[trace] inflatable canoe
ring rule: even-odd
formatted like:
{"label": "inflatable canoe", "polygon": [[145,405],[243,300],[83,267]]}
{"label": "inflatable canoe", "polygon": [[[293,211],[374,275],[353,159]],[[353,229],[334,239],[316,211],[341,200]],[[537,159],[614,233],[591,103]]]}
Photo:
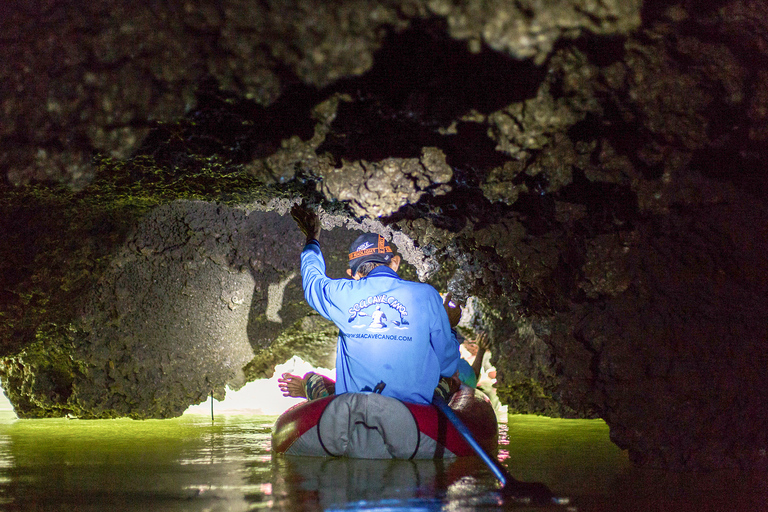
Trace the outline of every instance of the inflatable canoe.
{"label": "inflatable canoe", "polygon": [[[347,393],[298,404],[281,415],[274,426],[272,437],[272,448],[274,452],[292,455],[347,457],[369,459],[421,459],[446,458],[474,455],[474,451],[443,414],[434,406],[407,403],[375,393]],[[497,450],[498,428],[495,412],[487,397],[474,389],[463,386],[450,400],[449,406],[471,431],[475,438],[488,453],[495,454]]]}

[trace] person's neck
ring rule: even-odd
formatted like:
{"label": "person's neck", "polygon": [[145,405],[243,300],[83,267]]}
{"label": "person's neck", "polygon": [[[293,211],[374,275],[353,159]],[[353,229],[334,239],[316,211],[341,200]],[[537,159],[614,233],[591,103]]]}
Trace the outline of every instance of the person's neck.
{"label": "person's neck", "polygon": [[385,264],[384,264],[377,266],[370,271],[367,275],[366,277],[368,277],[375,273],[390,272],[396,275],[397,276],[398,275],[396,271],[389,266]]}

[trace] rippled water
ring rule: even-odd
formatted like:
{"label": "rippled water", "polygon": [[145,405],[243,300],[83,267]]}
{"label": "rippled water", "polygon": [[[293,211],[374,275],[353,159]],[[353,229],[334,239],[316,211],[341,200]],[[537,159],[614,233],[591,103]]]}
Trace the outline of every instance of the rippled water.
{"label": "rippled water", "polygon": [[275,418],[267,416],[219,416],[212,424],[210,416],[188,415],[172,420],[16,420],[12,413],[0,413],[0,510],[83,511],[156,511],[329,510],[430,510],[453,511],[510,509],[514,510],[741,511],[768,510],[768,487],[765,475],[738,475],[734,474],[682,475],[632,469],[625,454],[609,442],[607,427],[600,421],[552,420],[538,417],[511,416],[508,426],[502,424],[501,459],[517,479],[543,482],[559,494],[571,496],[571,505],[541,507],[502,497],[490,472],[474,457],[445,464],[431,461],[370,461],[272,456],[270,452],[270,430]]}

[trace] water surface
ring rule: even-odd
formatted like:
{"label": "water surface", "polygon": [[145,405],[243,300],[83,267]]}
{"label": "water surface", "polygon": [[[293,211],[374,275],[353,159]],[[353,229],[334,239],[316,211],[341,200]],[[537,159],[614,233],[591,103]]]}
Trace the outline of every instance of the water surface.
{"label": "water surface", "polygon": [[607,426],[601,421],[554,420],[531,416],[511,416],[508,425],[503,424],[499,457],[518,480],[541,481],[559,494],[571,496],[570,506],[540,506],[502,497],[490,472],[474,457],[446,463],[431,461],[369,461],[271,456],[270,433],[275,416],[231,415],[223,416],[187,415],[171,420],[73,420],[67,419],[17,420],[11,412],[0,413],[0,510],[83,511],[108,511],[383,510],[465,511],[474,510],[589,510],[714,511],[768,510],[768,493],[765,475],[723,474],[685,475],[633,469],[624,453],[609,442]]}

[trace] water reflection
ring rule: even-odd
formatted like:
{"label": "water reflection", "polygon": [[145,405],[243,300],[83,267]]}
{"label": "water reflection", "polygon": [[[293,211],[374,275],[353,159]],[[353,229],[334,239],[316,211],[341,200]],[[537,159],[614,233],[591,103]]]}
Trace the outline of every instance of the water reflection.
{"label": "water reflection", "polygon": [[501,504],[500,497],[492,491],[495,487],[490,474],[479,460],[472,458],[449,461],[417,460],[375,460],[331,459],[285,456],[274,456],[273,495],[281,497],[281,504],[286,505],[294,499],[303,505],[322,510],[474,510],[474,507]]}
{"label": "water reflection", "polygon": [[262,466],[263,481],[270,480],[269,433],[272,417],[265,423],[251,417],[244,421],[238,418],[224,419],[212,425],[208,417],[150,421],[110,420],[85,421],[61,419],[31,420],[6,420],[0,422],[0,460],[5,461],[0,484],[0,497],[6,510],[71,510],[76,511],[133,510],[250,510],[253,502],[247,497],[264,495],[263,486],[248,483],[250,471],[246,465],[254,461]]}
{"label": "water reflection", "polygon": [[768,479],[765,474],[723,472],[704,474],[677,474],[631,468],[625,454],[608,441],[607,428],[602,422],[567,421],[533,417],[511,417],[507,431],[502,425],[500,452],[510,473],[519,480],[543,482],[555,492],[572,498],[571,507],[535,506],[503,497],[492,474],[478,459],[470,458],[454,461],[374,461],[271,456],[270,435],[275,416],[220,416],[212,424],[209,415],[187,416],[171,420],[16,420],[12,414],[0,415],[0,511],[189,511],[306,510],[437,510],[449,512],[485,510],[672,511],[768,511]]}

